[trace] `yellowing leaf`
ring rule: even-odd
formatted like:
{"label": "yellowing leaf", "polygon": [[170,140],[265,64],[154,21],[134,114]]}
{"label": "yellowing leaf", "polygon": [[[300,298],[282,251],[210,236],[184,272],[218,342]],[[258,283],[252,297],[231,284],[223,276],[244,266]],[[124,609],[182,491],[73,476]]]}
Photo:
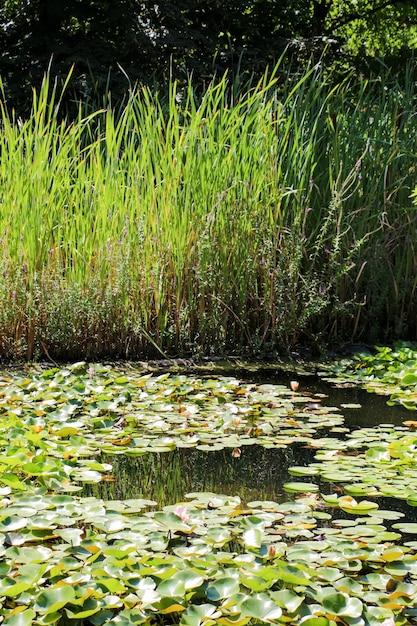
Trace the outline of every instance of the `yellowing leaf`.
{"label": "yellowing leaf", "polygon": [[387,562],[391,562],[396,560],[400,560],[404,557],[404,553],[401,549],[397,548],[393,548],[390,550],[388,550],[384,552],[381,556],[381,558]]}

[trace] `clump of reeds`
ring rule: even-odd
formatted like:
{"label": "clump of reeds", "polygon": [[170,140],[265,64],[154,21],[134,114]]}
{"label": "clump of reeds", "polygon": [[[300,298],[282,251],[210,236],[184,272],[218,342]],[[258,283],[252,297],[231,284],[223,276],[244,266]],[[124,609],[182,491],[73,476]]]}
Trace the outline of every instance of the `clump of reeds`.
{"label": "clump of reeds", "polygon": [[40,93],[34,93],[32,116],[21,121],[0,104],[0,353],[6,358],[46,356],[56,359],[174,355],[283,350],[301,341],[322,342],[359,338],[363,341],[416,334],[416,220],[409,196],[416,183],[415,167],[416,137],[412,89],[385,88],[384,81],[368,82],[352,77],[332,86],[316,66],[297,76],[277,70],[237,93],[229,85],[227,76],[209,86],[201,98],[194,94],[192,82],[181,92],[174,82],[164,98],[146,88],[133,89],[122,112],[109,107],[85,117],[81,105],[78,119],[70,122],[61,118],[59,98],[46,77]]}

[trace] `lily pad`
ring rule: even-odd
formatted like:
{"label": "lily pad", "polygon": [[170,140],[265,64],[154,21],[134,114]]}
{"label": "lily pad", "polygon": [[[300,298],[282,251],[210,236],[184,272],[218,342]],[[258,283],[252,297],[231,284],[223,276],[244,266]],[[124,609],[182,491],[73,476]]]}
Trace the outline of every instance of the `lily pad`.
{"label": "lily pad", "polygon": [[283,485],[285,491],[290,492],[299,492],[303,493],[318,492],[320,488],[315,483],[301,482],[290,482]]}

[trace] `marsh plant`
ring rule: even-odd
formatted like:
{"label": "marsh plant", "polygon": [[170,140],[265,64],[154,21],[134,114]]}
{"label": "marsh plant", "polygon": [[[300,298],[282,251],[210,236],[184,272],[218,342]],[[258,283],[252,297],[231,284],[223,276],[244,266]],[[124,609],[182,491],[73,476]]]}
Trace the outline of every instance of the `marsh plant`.
{"label": "marsh plant", "polygon": [[110,355],[126,357],[237,352],[255,353],[290,348],[301,341],[319,344],[348,337],[367,338],[415,335],[416,219],[409,195],[416,184],[415,167],[416,141],[412,84],[402,89],[388,78],[365,82],[354,76],[332,85],[319,67],[310,67],[300,74],[284,73],[278,67],[259,82],[235,89],[226,76],[210,84],[202,95],[195,95],[192,82],[182,92],[173,82],[164,97],[144,87],[131,88],[123,110],[113,111],[110,96],[107,107],[86,116],[80,103],[78,118],[69,122],[60,111],[60,94],[46,76],[41,90],[33,95],[32,115],[26,120],[16,119],[3,93],[0,105],[0,298],[0,352],[6,358],[48,356],[57,359]]}

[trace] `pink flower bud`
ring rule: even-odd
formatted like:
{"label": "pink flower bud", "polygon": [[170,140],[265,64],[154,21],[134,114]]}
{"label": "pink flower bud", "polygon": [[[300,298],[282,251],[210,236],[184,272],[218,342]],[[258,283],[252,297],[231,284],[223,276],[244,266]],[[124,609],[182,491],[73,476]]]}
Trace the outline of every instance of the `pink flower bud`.
{"label": "pink flower bud", "polygon": [[267,554],[269,559],[272,560],[274,559],[276,553],[276,549],[274,545],[270,544],[268,547],[268,551]]}

